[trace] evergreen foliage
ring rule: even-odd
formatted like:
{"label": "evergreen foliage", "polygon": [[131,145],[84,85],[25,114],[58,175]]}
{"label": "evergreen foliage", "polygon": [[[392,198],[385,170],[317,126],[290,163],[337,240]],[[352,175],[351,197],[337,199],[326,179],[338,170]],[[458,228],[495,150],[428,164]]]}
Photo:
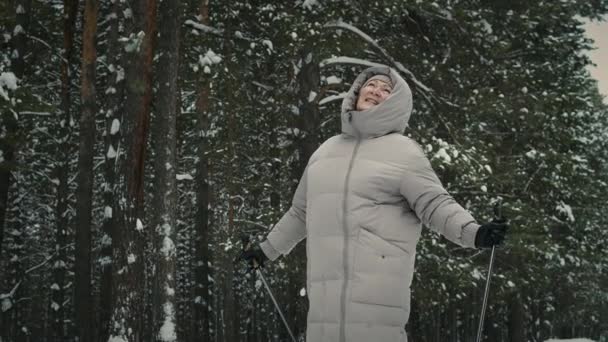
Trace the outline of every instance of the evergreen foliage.
{"label": "evergreen foliage", "polygon": [[[608,342],[608,218],[608,106],[586,68],[591,63],[585,52],[594,45],[584,34],[584,20],[601,19],[608,11],[608,1],[392,0],[375,1],[337,0],[207,2],[182,0],[176,129],[175,285],[177,341],[248,341],[283,341],[289,338],[261,282],[236,262],[243,233],[261,238],[290,206],[291,197],[310,154],[324,140],[340,132],[340,102],[355,76],[369,63],[387,64],[399,71],[414,90],[414,112],[406,133],[422,146],[447,190],[480,221],[492,220],[491,205],[500,199],[512,226],[506,245],[498,251],[485,331],[488,341],[544,341],[551,337],[568,338],[582,336]],[[83,4],[79,7],[69,77],[71,121],[62,108],[62,75],[64,2],[13,0],[0,4],[0,198],[0,254],[0,341],[52,341],[53,321],[62,323],[67,342],[75,340],[77,310],[73,301],[75,206],[77,147],[81,110],[80,81]],[[96,75],[98,113],[94,162],[92,276],[95,340],[106,342],[115,323],[100,307],[108,303],[103,283],[113,259],[104,247],[126,254],[108,226],[135,230],[138,226],[114,222],[120,211],[128,172],[123,165],[129,155],[125,147],[142,140],[145,147],[144,197],[142,259],[147,261],[138,299],[143,308],[141,335],[122,336],[129,341],[172,340],[158,332],[164,321],[152,290],[159,252],[153,223],[156,207],[154,162],[160,137],[129,135],[125,113],[125,86],[134,91],[153,86],[152,124],[168,113],[159,112],[158,99],[164,88],[157,41],[152,84],[131,83],[125,56],[141,47],[142,37],[125,29],[131,26],[135,1],[99,2]],[[460,248],[426,229],[418,246],[412,313],[407,329],[411,342],[469,341],[475,338],[489,254]],[[297,335],[306,332],[305,249],[301,246],[263,270]],[[200,184],[208,185],[208,235],[202,236],[198,225]],[[67,162],[67,209],[58,214],[59,170]],[[65,292],[62,304],[52,301],[58,288]],[[56,283],[56,269],[66,270],[62,285]],[[208,177],[200,180],[202,164],[208,165]],[[209,254],[201,254],[200,244],[208,246]],[[202,8],[208,10],[208,19],[203,19]],[[201,269],[208,281],[200,281]]]}

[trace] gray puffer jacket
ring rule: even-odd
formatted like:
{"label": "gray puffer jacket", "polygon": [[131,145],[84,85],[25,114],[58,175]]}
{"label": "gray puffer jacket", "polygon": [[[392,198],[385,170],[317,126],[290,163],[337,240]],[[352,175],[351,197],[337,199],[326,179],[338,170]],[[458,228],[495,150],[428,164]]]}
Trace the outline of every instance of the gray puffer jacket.
{"label": "gray puffer jacket", "polygon": [[[410,287],[413,275],[416,248],[421,232],[421,223],[439,232],[461,246],[474,247],[474,239],[479,226],[471,215],[456,202],[444,189],[420,147],[412,140],[402,135],[412,110],[412,93],[406,82],[394,71],[386,67],[371,67],[357,77],[342,104],[342,133],[325,141],[311,157],[294,196],[292,207],[273,228],[260,247],[271,260],[288,253],[297,243],[306,238],[307,254],[307,291],[309,302],[307,342],[406,342],[407,338],[404,328],[410,314]],[[359,90],[368,78],[377,74],[389,75],[394,85],[393,93],[383,102],[362,112],[354,110]]]}

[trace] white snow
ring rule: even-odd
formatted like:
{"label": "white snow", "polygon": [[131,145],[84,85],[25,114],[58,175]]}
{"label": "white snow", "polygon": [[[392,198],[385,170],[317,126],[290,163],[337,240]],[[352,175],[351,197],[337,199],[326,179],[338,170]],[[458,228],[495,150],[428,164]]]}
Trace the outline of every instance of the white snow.
{"label": "white snow", "polygon": [[445,148],[441,148],[434,156],[433,158],[437,158],[442,159],[445,163],[449,164],[452,160],[448,153],[446,152]]}
{"label": "white snow", "polygon": [[475,269],[474,268],[471,274],[472,277],[479,280],[479,279],[483,279],[484,276],[483,276],[479,270]]}
{"label": "white snow", "polygon": [[165,222],[162,226],[162,231],[163,235],[168,236],[170,236],[172,231],[172,226]]}
{"label": "white snow", "polygon": [[108,340],[108,342],[129,342],[122,337],[122,336],[110,336]]}
{"label": "white snow", "polygon": [[135,262],[136,260],[136,256],[132,253],[128,255],[127,260],[128,264],[131,264]]}
{"label": "white snow", "polygon": [[21,4],[19,4],[16,9],[16,13],[18,14],[22,14],[26,13],[25,9],[24,8]]}
{"label": "white snow", "polygon": [[16,25],[13,31],[13,36],[15,36],[24,32],[24,30],[22,26],[18,24],[19,25]]}
{"label": "white snow", "polygon": [[222,60],[223,59],[212,50],[210,48],[205,54],[204,56],[200,55],[199,56],[199,64],[204,67],[206,66],[210,66],[215,64],[219,64]]}
{"label": "white snow", "polygon": [[492,27],[489,22],[484,19],[481,19],[479,23],[481,24],[483,31],[484,31],[488,34],[492,34],[493,32]]}
{"label": "white snow", "polygon": [[299,293],[300,296],[302,297],[306,296],[306,289],[304,288],[302,288]]}
{"label": "white snow", "polygon": [[120,122],[119,120],[115,118],[112,123],[110,133],[111,135],[115,135],[120,129]]}
{"label": "white snow", "polygon": [[269,40],[263,40],[262,43],[264,45],[267,47],[269,53],[275,50],[273,48],[273,43]]}
{"label": "white snow", "polygon": [[350,64],[366,66],[370,67],[375,66],[385,67],[385,65],[379,63],[371,62],[367,60],[356,58],[344,56],[339,56],[337,57],[332,57],[324,60],[319,63],[320,67],[323,67],[328,65],[337,64]]}
{"label": "white snow", "polygon": [[309,52],[306,56],[304,60],[305,64],[310,64],[312,60],[313,56],[312,53]]}
{"label": "white snow", "polygon": [[173,321],[175,314],[173,306],[171,302],[167,302],[163,304],[163,309],[165,317],[163,324],[159,332],[159,337],[161,341],[169,342],[177,340],[175,329],[175,325]]}
{"label": "white snow", "polygon": [[[339,28],[348,30],[356,34],[373,46],[383,54],[393,61],[394,67],[396,67],[398,71],[406,76],[408,82],[412,83],[419,89],[427,93],[431,92],[430,88],[419,81],[411,71],[403,66],[403,64],[395,60],[389,55],[387,51],[368,35],[354,26],[342,21],[338,21],[324,25],[327,27]],[[347,59],[342,61],[343,64],[354,64],[347,61],[359,60],[355,64],[373,66],[382,66],[386,67],[386,65],[364,61],[366,63],[361,63],[362,60],[350,58],[351,57],[336,57],[341,59],[345,58]],[[323,62],[321,62],[320,67],[324,66]]]}
{"label": "white snow", "polygon": [[161,251],[165,257],[167,259],[168,259],[175,254],[175,246],[172,239],[166,236],[165,236],[163,240],[163,247],[162,245]]}
{"label": "white snow", "polygon": [[302,2],[302,7],[307,9],[312,10],[314,6],[319,6],[319,4],[318,0],[304,0],[303,4]]}
{"label": "white snow", "polygon": [[308,102],[313,102],[317,95],[317,93],[313,91],[310,91],[308,98]]}
{"label": "white snow", "polygon": [[7,296],[6,298],[2,298],[1,306],[1,311],[4,312],[5,312],[11,309],[12,307],[12,302]]}
{"label": "white snow", "polygon": [[60,288],[58,284],[57,283],[53,283],[50,288],[52,288],[50,289],[56,291],[60,290]]}
{"label": "white snow", "polygon": [[326,78],[327,85],[328,84],[340,84],[342,83],[342,79],[338,78],[340,77],[332,76],[330,76]]}
{"label": "white snow", "polygon": [[139,51],[139,47],[140,48],[142,43],[145,36],[145,32],[144,31],[140,31],[136,35],[132,34],[127,38],[121,38],[120,41],[122,42],[126,42],[124,49],[125,49],[125,52],[130,53],[135,51]]}
{"label": "white snow", "polygon": [[112,218],[113,212],[112,207],[108,206],[105,206],[104,211],[104,218],[107,219]]}
{"label": "white snow", "polygon": [[141,231],[142,231],[144,227],[143,228],[143,224],[141,220],[139,219],[137,219],[136,222],[136,230]]}
{"label": "white snow", "polygon": [[486,185],[482,185],[480,188],[482,192],[487,192],[487,187]]}
{"label": "white snow", "polygon": [[343,100],[346,96],[347,94],[348,93],[344,92],[337,95],[334,95],[328,96],[319,101],[319,105],[323,105],[327,103],[339,100]]}
{"label": "white snow", "polygon": [[107,256],[97,259],[100,266],[104,267],[111,264],[112,262],[112,258]]}
{"label": "white snow", "polygon": [[210,26],[195,22],[192,20],[187,20],[184,24],[189,25],[197,29],[206,33],[211,33],[219,35],[221,35],[224,31]]}
{"label": "white snow", "polygon": [[53,301],[51,305],[51,307],[54,311],[58,311],[60,308],[59,304],[57,304],[57,303]]}
{"label": "white snow", "polygon": [[112,145],[110,145],[106,156],[107,156],[108,159],[111,159],[116,158],[117,154],[116,150],[114,149]]}
{"label": "white snow", "polygon": [[10,98],[8,97],[8,93],[5,89],[5,88],[9,90],[16,90],[18,86],[17,85],[17,79],[13,72],[2,72],[0,75],[0,96],[2,96],[5,100],[10,101]]}
{"label": "white snow", "polygon": [[176,179],[179,180],[193,180],[193,176],[189,174],[176,174]]}
{"label": "white snow", "polygon": [[567,215],[569,221],[574,222],[575,220],[575,218],[573,214],[571,206],[570,206],[562,201],[560,201],[556,207],[556,210]]}
{"label": "white snow", "polygon": [[2,72],[0,75],[0,84],[2,87],[6,87],[11,90],[16,90],[18,86],[17,85],[17,79],[13,72]]}
{"label": "white snow", "polygon": [[116,83],[118,83],[124,79],[125,77],[125,73],[124,68],[120,67],[119,66],[116,72]]}
{"label": "white snow", "polygon": [[538,153],[537,152],[535,149],[533,149],[529,151],[524,154],[529,158],[534,159]]}

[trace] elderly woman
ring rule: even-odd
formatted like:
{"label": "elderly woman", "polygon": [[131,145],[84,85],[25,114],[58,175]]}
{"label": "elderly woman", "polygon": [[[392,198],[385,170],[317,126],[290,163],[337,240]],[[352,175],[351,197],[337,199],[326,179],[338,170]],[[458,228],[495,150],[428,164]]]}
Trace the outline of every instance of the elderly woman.
{"label": "elderly woman", "polygon": [[291,208],[274,227],[263,242],[242,254],[244,259],[261,264],[267,259],[272,260],[289,253],[296,244],[306,238],[307,256],[307,291],[310,304],[307,323],[307,342],[406,342],[407,338],[404,328],[410,314],[410,287],[413,276],[416,246],[420,237],[422,224],[440,233],[453,242],[466,247],[490,247],[503,241],[507,227],[506,223],[494,222],[481,225],[446,192],[418,144],[403,134],[412,110],[412,93],[406,82],[389,67],[373,67],[364,71],[356,78],[343,102],[341,114],[342,132],[324,142],[310,158],[294,197]]}

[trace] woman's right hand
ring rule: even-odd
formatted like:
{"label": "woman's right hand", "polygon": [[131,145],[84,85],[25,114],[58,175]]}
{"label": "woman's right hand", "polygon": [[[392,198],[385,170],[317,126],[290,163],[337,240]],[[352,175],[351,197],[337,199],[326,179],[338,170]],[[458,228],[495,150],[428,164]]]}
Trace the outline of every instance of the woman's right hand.
{"label": "woman's right hand", "polygon": [[260,267],[264,267],[265,261],[269,259],[262,250],[259,245],[260,244],[255,244],[241,253],[240,258],[248,263],[250,269],[256,269]]}

